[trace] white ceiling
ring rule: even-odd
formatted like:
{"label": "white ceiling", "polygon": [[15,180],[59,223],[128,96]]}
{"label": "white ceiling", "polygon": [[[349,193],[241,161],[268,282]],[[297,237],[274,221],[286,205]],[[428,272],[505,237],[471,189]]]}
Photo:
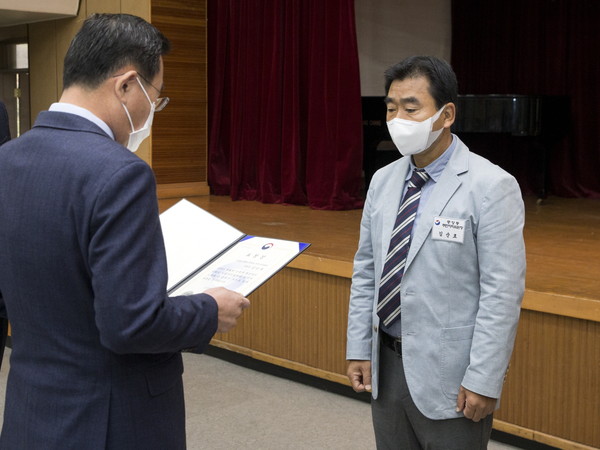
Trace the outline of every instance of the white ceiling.
{"label": "white ceiling", "polygon": [[0,27],[12,26],[76,16],[79,8],[79,0],[0,0]]}

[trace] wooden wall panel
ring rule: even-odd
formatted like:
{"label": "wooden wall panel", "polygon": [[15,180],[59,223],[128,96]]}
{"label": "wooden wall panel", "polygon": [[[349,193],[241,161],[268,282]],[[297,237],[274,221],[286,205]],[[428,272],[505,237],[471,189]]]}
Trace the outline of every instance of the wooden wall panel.
{"label": "wooden wall panel", "polygon": [[152,0],[152,23],[164,33],[171,42],[172,50],[165,58],[164,95],[169,96],[171,100],[166,109],[156,114],[153,127],[153,166],[158,184],[206,182],[207,176],[207,89],[206,0]]}
{"label": "wooden wall panel", "polygon": [[600,322],[575,319],[556,315],[524,310],[521,316],[518,334],[509,372],[504,390],[501,408],[496,415],[497,419],[561,438],[600,448]]}
{"label": "wooden wall panel", "polygon": [[48,21],[29,25],[29,54],[30,76],[30,108],[31,124],[33,124],[38,115],[42,111],[47,110],[50,105],[59,99],[62,88],[62,80],[59,81],[58,70],[58,66],[62,66],[64,55],[59,55],[56,47],[57,35],[57,21]]}
{"label": "wooden wall panel", "polygon": [[286,268],[250,296],[252,306],[245,313],[237,328],[226,334],[218,334],[215,339],[224,343],[229,343],[281,359],[307,366],[306,373],[315,374],[310,368],[331,373],[337,381],[345,382],[345,343],[349,290],[349,279],[313,272]]}

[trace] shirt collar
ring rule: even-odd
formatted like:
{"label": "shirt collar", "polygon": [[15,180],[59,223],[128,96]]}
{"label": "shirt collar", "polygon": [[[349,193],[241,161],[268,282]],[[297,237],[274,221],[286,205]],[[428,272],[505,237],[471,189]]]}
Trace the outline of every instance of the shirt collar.
{"label": "shirt collar", "polygon": [[[453,153],[457,145],[457,141],[456,137],[452,133],[452,140],[451,144],[444,152],[444,153],[424,168],[427,173],[434,182],[437,182],[445,168]],[[413,171],[417,168],[414,164],[411,157],[409,160],[410,167],[405,180],[409,180],[411,176]]]}
{"label": "shirt collar", "polygon": [[68,103],[61,102],[59,103],[54,103],[50,106],[49,111],[58,112],[68,113],[76,115],[84,118],[92,122],[98,126],[109,136],[114,140],[114,135],[112,131],[108,125],[103,121],[87,109]]}

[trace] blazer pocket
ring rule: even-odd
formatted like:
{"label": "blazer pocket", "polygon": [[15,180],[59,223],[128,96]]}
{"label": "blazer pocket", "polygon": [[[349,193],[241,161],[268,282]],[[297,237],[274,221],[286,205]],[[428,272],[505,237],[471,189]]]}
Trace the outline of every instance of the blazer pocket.
{"label": "blazer pocket", "polygon": [[168,359],[150,367],[146,368],[144,372],[148,388],[149,394],[152,396],[157,396],[162,394],[182,382],[183,366],[182,358],[180,353],[175,353]]}
{"label": "blazer pocket", "polygon": [[441,350],[441,384],[442,390],[447,397],[453,399],[457,397],[460,385],[464,377],[470,361],[470,354],[473,334],[474,332],[474,325],[469,326],[449,328],[442,329],[440,346]]}

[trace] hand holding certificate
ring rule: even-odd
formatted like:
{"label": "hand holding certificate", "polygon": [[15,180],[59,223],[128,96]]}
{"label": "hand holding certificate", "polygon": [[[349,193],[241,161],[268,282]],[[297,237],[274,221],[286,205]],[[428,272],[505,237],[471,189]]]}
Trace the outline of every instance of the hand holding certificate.
{"label": "hand holding certificate", "polygon": [[208,289],[222,286],[247,296],[280,270],[309,246],[309,244],[277,239],[252,236],[247,236],[204,210],[186,200],[182,200],[161,215],[161,224],[163,228],[169,273],[168,292],[172,295],[187,295],[203,292]]}
{"label": "hand holding certificate", "polygon": [[250,306],[249,300],[238,293],[222,287],[206,289],[204,293],[213,297],[218,306],[218,325],[217,332],[227,332],[236,326],[238,318],[240,317],[243,311]]}

